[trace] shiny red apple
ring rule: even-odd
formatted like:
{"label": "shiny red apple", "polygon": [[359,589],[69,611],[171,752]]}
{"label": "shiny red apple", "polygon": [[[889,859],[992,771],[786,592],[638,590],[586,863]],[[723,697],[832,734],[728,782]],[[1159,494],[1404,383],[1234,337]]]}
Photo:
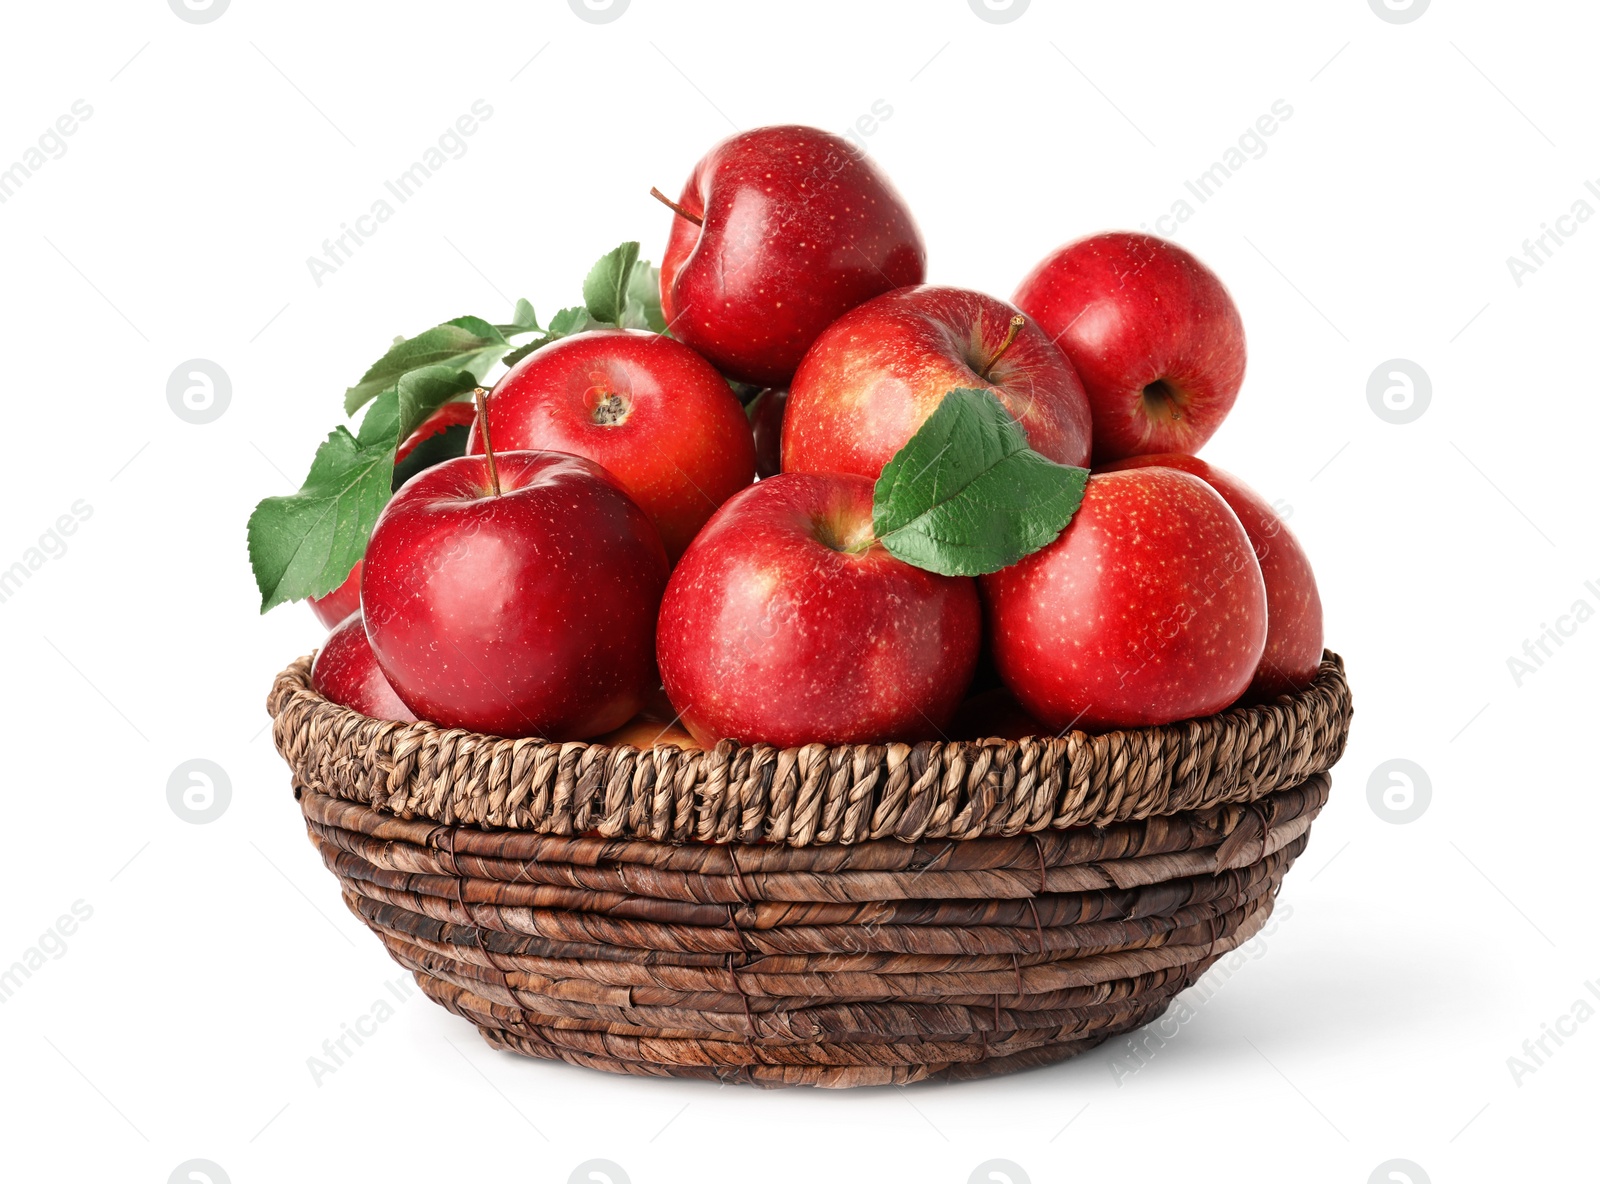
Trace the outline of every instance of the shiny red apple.
{"label": "shiny red apple", "polygon": [[[749,421],[726,381],[695,351],[665,336],[637,330],[596,330],[564,338],[525,357],[500,380],[486,400],[496,449],[554,450],[590,458],[610,472],[657,526],[670,559],[675,560],[719,505],[754,479],[755,454]],[[482,436],[475,427],[468,444],[469,455],[482,453]]]}
{"label": "shiny red apple", "polygon": [[402,701],[422,719],[502,736],[579,740],[620,727],[638,711],[657,682],[653,658],[655,618],[669,566],[655,527],[610,474],[593,461],[563,453],[523,451],[451,459],[414,477],[396,494],[377,520],[363,560],[361,596],[368,635],[380,665]]}
{"label": "shiny red apple", "polygon": [[871,743],[938,737],[964,694],[977,659],[981,612],[973,580],[939,576],[901,562],[876,542],[872,528],[873,482],[856,476],[784,473],[762,481],[734,497],[714,516],[677,565],[663,600],[658,633],[658,658],[667,693],[689,731],[707,748],[722,738],[778,745]]}
{"label": "shiny red apple", "polygon": [[1240,519],[1261,568],[1267,600],[1268,628],[1263,654],[1248,691],[1251,698],[1266,699],[1305,688],[1317,675],[1323,650],[1323,623],[1320,597],[1309,558],[1291,530],[1268,502],[1234,475],[1187,454],[1155,454],[1129,458],[1105,466],[1105,472],[1152,466],[1175,468],[1195,475],[1216,490]]}
{"label": "shiny red apple", "polygon": [[1146,234],[1115,232],[1094,235],[1063,246],[1035,266],[1012,298],[1059,346],[1076,369],[1086,390],[1094,421],[1094,459],[1099,462],[1142,453],[1196,451],[1213,434],[1235,402],[1245,372],[1246,350],[1242,320],[1227,289],[1211,270],[1177,244]]}
{"label": "shiny red apple", "polygon": [[733,379],[763,386],[785,386],[808,347],[829,323],[859,303],[890,289],[923,282],[926,248],[905,202],[870,158],[850,141],[815,128],[785,124],[741,132],[717,144],[695,167],[677,202],[660,275],[663,312],[672,333]]}
{"label": "shiny red apple", "polygon": [[993,651],[1000,675],[1024,708],[1052,729],[1102,729],[1160,724],[1211,714],[1230,705],[1246,690],[1259,664],[1267,633],[1267,600],[1262,575],[1242,524],[1220,495],[1197,477],[1169,468],[1152,467],[1090,476],[1081,508],[1056,541],[1013,566],[981,578]]}
{"label": "shiny red apple", "polygon": [[313,689],[325,698],[373,718],[411,722],[417,718],[395,693],[378,664],[367,637],[360,611],[353,613],[331,631],[313,662],[310,674]]}
{"label": "shiny red apple", "polygon": [[[452,428],[465,428],[472,423],[475,413],[472,403],[450,402],[436,409],[397,449],[395,458],[396,474],[395,488],[426,465],[417,465],[418,459],[436,463],[448,456],[429,456],[439,441],[444,440]],[[309,598],[307,603],[325,627],[332,629],[360,608],[360,561],[357,562],[344,582],[325,596]],[[418,447],[426,442],[431,446],[427,453],[418,453]]]}
{"label": "shiny red apple", "polygon": [[989,389],[1023,426],[1034,450],[1062,464],[1086,465],[1090,457],[1091,421],[1089,406],[1076,374],[1043,332],[1010,304],[980,293],[948,287],[922,286],[889,292],[853,309],[829,326],[807,353],[793,379],[783,425],[783,467],[785,471],[840,472],[875,478],[954,387]]}

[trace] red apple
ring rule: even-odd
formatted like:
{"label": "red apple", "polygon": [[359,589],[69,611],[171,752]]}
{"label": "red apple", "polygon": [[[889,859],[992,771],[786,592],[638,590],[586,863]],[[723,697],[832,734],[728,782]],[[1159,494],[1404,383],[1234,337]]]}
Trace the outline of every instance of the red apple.
{"label": "red apple", "polygon": [[1076,374],[1043,332],[1008,303],[980,293],[947,287],[923,286],[889,292],[855,308],[828,327],[806,355],[794,377],[783,426],[784,471],[841,472],[875,478],[955,386],[991,390],[1023,426],[1033,449],[1062,464],[1087,465],[1091,441],[1090,409]]}
{"label": "red apple", "polygon": [[1091,730],[1160,724],[1215,713],[1232,703],[1247,689],[1259,663],[1267,633],[1267,599],[1260,569],[1242,525],[1222,497],[1197,477],[1169,468],[1145,468],[1090,476],[1081,508],[1057,540],[1011,567],[981,578],[991,642],[1001,676],[1023,707],[1054,731],[1072,727]]}
{"label": "red apple", "polygon": [[[657,526],[670,559],[675,560],[719,505],[753,480],[755,456],[749,421],[726,381],[697,353],[671,338],[638,330],[600,330],[576,334],[540,349],[516,364],[498,383],[486,401],[496,449],[554,450],[590,458],[610,472]],[[482,453],[482,436],[475,426],[468,444],[469,455]]]}
{"label": "red apple", "polygon": [[332,629],[360,609],[360,583],[361,563],[358,559],[347,578],[336,588],[322,597],[310,597],[307,602],[318,619],[326,628]]}
{"label": "red apple", "polygon": [[1094,418],[1094,460],[1103,461],[1141,453],[1195,452],[1214,432],[1233,405],[1244,376],[1246,355],[1243,325],[1232,298],[1217,276],[1191,254],[1172,243],[1147,234],[1101,233],[1061,247],[1036,266],[1017,289],[1013,301],[1059,345],[1081,377]]}
{"label": "red apple", "polygon": [[808,347],[829,323],[860,302],[894,288],[923,282],[926,248],[905,201],[867,155],[846,139],[814,128],[794,125],[765,127],[736,134],[714,147],[694,168],[677,204],[660,274],[663,312],[673,333],[733,379],[765,386],[785,386]]}
{"label": "red apple", "polygon": [[689,731],[707,748],[724,738],[778,745],[874,743],[937,737],[962,698],[975,666],[980,634],[980,612],[974,581],[936,575],[897,560],[875,540],[872,528],[873,483],[862,477],[784,473],[760,482],[734,497],[713,517],[680,561],[667,588],[659,621],[658,658],[667,693]]}
{"label": "red apple", "polygon": [[369,638],[378,661],[402,701],[424,720],[504,736],[575,740],[618,728],[638,711],[657,682],[653,659],[654,622],[669,568],[658,533],[613,477],[593,461],[561,453],[526,451],[451,459],[416,476],[395,495],[378,519],[363,560],[361,596]]}
{"label": "red apple", "polygon": [[1241,521],[1261,568],[1267,598],[1268,626],[1264,651],[1248,692],[1251,697],[1264,700],[1308,687],[1318,673],[1323,647],[1322,606],[1311,564],[1298,540],[1268,502],[1237,477],[1187,454],[1156,454],[1129,458],[1106,466],[1105,472],[1152,466],[1175,468],[1195,475],[1218,492]]}
{"label": "red apple", "polygon": [[417,718],[398,697],[380,669],[367,637],[361,613],[353,613],[331,631],[315,658],[311,670],[312,688],[324,698],[373,718],[411,722]]}
{"label": "red apple", "polygon": [[781,440],[782,424],[789,393],[781,388],[764,388],[746,407],[754,440],[756,459],[756,473],[758,478],[770,477],[781,471]]}
{"label": "red apple", "polygon": [[[401,468],[422,443],[441,437],[452,427],[470,425],[475,415],[472,403],[452,402],[443,405],[433,412],[397,449],[395,460],[397,481],[395,487],[403,484],[402,475],[407,478],[414,474]],[[326,628],[332,629],[360,608],[360,574],[361,564],[358,560],[346,580],[332,591],[321,597],[309,598],[308,602],[314,613]]]}
{"label": "red apple", "polygon": [[453,427],[469,427],[475,417],[475,405],[469,401],[452,401],[437,407],[397,449],[395,459],[396,466],[407,460],[422,443],[446,432]]}

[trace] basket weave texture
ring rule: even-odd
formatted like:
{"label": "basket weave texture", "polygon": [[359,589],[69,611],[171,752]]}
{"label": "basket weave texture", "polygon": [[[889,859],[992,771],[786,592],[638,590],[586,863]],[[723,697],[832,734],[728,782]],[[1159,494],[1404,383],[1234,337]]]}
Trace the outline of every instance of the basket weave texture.
{"label": "basket weave texture", "polygon": [[1343,752],[1352,707],[1341,659],[1328,653],[1313,686],[1296,695],[1172,726],[1025,740],[776,749],[725,743],[706,751],[499,739],[454,729],[371,720],[316,695],[303,658],[279,675],[267,705],[313,842],[342,885],[345,901],[437,1002],[474,1023],[493,1047],[629,1074],[720,1078],[766,1085],[856,1086],[984,1076],[1059,1060],[1149,1022],[1214,962],[1258,931],[1330,788],[1327,772]]}

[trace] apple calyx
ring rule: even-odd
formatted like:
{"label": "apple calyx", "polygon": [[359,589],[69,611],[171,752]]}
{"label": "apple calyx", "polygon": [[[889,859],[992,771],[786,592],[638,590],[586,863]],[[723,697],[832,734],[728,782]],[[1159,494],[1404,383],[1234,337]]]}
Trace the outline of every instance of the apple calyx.
{"label": "apple calyx", "polygon": [[502,494],[491,437],[486,394],[482,386],[474,389],[474,401],[477,409],[478,419],[484,446],[484,454],[493,496],[498,497]]}
{"label": "apple calyx", "polygon": [[1147,414],[1153,420],[1164,410],[1174,422],[1182,418],[1181,411],[1184,401],[1179,391],[1166,378],[1159,378],[1144,387],[1142,393],[1144,407]]}
{"label": "apple calyx", "polygon": [[695,214],[680,204],[670,199],[656,187],[652,187],[649,194],[671,209],[678,215],[698,226],[703,226],[703,218]]}
{"label": "apple calyx", "polygon": [[1007,334],[1001,344],[991,355],[983,366],[977,372],[979,377],[985,381],[990,381],[990,372],[1015,341],[1026,322],[1026,318],[1019,314],[1013,316],[1010,320]]}
{"label": "apple calyx", "polygon": [[627,418],[630,408],[628,403],[621,394],[613,393],[603,394],[591,413],[592,420],[596,425],[611,426],[621,423]]}

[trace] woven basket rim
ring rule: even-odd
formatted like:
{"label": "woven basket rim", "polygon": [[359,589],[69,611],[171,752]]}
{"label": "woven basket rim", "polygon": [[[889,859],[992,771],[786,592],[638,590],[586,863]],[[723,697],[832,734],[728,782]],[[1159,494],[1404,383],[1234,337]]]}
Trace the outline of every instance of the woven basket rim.
{"label": "woven basket rim", "polygon": [[1342,658],[1327,650],[1316,678],[1305,691],[1175,724],[1048,737],[783,748],[725,741],[707,750],[500,738],[430,723],[375,720],[325,699],[310,685],[311,656],[300,658],[279,674],[267,702],[277,746],[292,769],[296,785],[405,818],[560,835],[588,834],[669,842],[848,844],[889,837],[909,841],[1015,834],[1123,821],[1254,800],[1331,768],[1343,752],[1352,711]]}

